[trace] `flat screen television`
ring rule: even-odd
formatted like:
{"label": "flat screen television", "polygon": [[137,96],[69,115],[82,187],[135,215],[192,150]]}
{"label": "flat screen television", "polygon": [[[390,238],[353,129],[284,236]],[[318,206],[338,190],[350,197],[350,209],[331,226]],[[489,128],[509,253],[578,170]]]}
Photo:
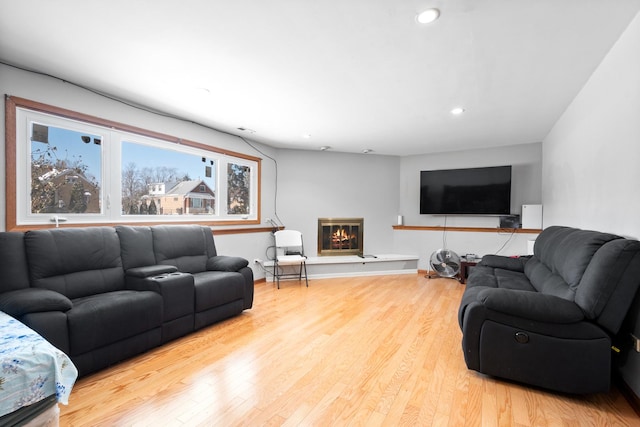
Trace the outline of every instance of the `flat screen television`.
{"label": "flat screen television", "polygon": [[420,214],[464,214],[487,215],[509,215],[511,199],[511,166],[497,166],[490,167],[421,171],[420,178]]}

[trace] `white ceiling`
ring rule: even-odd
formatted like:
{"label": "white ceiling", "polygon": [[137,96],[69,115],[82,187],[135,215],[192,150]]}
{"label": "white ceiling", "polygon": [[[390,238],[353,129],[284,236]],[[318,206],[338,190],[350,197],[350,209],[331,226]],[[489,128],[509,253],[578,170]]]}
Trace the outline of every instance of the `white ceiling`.
{"label": "white ceiling", "polygon": [[[99,1],[75,0],[19,0],[0,3],[0,61],[49,74],[110,95],[273,146],[316,150],[325,144],[340,152],[359,152],[368,148],[379,154],[406,155],[537,142],[541,141],[639,10],[640,0],[267,0],[121,0]],[[415,14],[431,6],[441,9],[441,19],[428,26],[416,24]],[[458,105],[467,109],[463,115],[453,116],[449,111]],[[238,131],[239,126],[255,130],[254,134]]]}

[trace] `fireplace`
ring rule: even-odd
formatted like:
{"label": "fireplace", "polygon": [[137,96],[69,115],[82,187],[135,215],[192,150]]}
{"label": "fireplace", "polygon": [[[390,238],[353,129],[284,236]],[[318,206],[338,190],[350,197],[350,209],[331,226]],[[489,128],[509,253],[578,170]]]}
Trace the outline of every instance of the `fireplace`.
{"label": "fireplace", "polygon": [[363,256],[363,218],[318,218],[318,256],[353,255]]}

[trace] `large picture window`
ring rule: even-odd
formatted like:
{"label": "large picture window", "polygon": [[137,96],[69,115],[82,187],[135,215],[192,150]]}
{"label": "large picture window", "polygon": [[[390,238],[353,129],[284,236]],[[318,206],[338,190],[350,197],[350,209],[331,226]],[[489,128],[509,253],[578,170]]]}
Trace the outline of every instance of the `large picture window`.
{"label": "large picture window", "polygon": [[21,99],[7,97],[7,153],[16,153],[7,157],[7,230],[25,228],[59,222],[83,224],[158,222],[195,222],[213,224],[259,224],[260,159],[255,157],[148,131]]}

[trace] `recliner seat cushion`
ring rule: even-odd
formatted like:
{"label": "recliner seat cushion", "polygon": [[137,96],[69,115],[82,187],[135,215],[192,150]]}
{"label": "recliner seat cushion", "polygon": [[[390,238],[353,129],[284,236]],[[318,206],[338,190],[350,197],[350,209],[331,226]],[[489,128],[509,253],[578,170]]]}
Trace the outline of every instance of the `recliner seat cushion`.
{"label": "recliner seat cushion", "polygon": [[149,291],[128,291],[124,290],[88,296],[72,300],[73,308],[67,312],[70,338],[70,344],[71,356],[81,354],[119,341],[159,327],[162,322],[162,311],[163,303],[162,298],[159,294]]}
{"label": "recliner seat cushion", "polygon": [[535,291],[535,290],[528,279],[524,273],[519,272],[500,269],[494,269],[494,275],[497,283],[497,287],[503,289],[507,289],[529,291]]}
{"label": "recliner seat cushion", "polygon": [[195,295],[195,311],[200,312],[215,307],[220,306],[233,301],[242,299],[244,295],[244,278],[241,273],[233,272],[208,271],[200,273],[194,275]]}

